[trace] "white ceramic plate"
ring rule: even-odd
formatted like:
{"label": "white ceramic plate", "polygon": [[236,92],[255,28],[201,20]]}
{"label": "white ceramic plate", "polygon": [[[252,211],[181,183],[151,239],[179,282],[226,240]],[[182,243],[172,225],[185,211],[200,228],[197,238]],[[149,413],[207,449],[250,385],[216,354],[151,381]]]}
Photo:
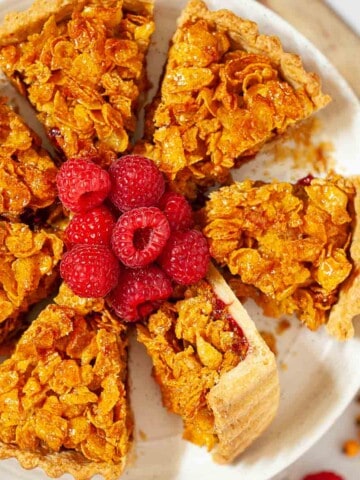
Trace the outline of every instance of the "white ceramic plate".
{"label": "white ceramic plate", "polygon": [[[327,430],[346,407],[360,386],[360,325],[358,325],[355,338],[347,343],[338,343],[327,336],[324,331],[312,333],[300,327],[297,321],[293,321],[291,328],[277,340],[281,387],[282,392],[279,412],[275,421],[269,429],[234,465],[222,466],[214,464],[207,452],[181,440],[181,423],[178,418],[165,412],[161,405],[159,393],[150,375],[151,367],[142,347],[133,342],[131,353],[131,376],[133,408],[135,412],[137,445],[133,464],[122,478],[129,480],[193,480],[202,478],[209,480],[266,480],[285,468],[313,445],[320,436]],[[343,79],[324,57],[304,38],[283,20],[253,0],[208,0],[209,7],[214,9],[226,7],[246,18],[252,19],[259,24],[262,32],[279,34],[286,49],[301,54],[308,69],[321,73],[325,91],[331,94],[334,100],[320,115],[323,126],[320,137],[333,143],[335,148],[336,170],[344,174],[360,174],[360,106],[357,99]],[[164,61],[169,39],[175,27],[175,22],[186,0],[156,0],[157,31],[154,37],[148,64],[152,82],[156,86]],[[31,471],[22,470],[14,459],[0,462],[0,480],[45,480],[47,476],[38,469]],[[242,179],[248,175],[253,178],[268,177],[263,164],[266,155],[261,155],[253,162],[239,170],[235,176]],[[270,174],[281,179],[294,180],[307,171],[308,166],[302,171],[294,170],[292,162],[284,162]],[[269,330],[274,329],[274,321],[263,317],[258,308],[251,304],[246,304],[260,328]],[[9,10],[25,8],[31,2],[18,0],[0,0],[0,18]],[[35,127],[34,117],[28,106],[21,101],[20,110]],[[13,99],[14,93],[7,84],[1,89]],[[66,474],[63,479],[71,478]]]}

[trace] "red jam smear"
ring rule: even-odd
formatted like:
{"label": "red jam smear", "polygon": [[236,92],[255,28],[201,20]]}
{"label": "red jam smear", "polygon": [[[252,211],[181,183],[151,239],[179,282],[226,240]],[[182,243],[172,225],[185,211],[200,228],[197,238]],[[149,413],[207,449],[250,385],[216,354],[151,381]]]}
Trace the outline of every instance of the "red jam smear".
{"label": "red jam smear", "polygon": [[313,175],[309,174],[308,175],[298,180],[297,183],[298,185],[307,186],[311,185],[312,180],[315,178]]}
{"label": "red jam smear", "polygon": [[213,315],[214,319],[224,318],[228,321],[229,325],[229,329],[234,332],[235,335],[233,343],[232,348],[235,353],[239,354],[242,360],[245,358],[249,348],[249,344],[245,335],[242,329],[236,321],[231,315],[228,311],[228,305],[223,301],[220,298],[216,297],[214,306],[213,311]]}

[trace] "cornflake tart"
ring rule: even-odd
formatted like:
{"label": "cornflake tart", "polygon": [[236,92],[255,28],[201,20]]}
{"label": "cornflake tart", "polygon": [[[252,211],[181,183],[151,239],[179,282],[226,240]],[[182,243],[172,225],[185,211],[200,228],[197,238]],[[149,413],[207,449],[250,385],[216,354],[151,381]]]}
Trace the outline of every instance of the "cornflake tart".
{"label": "cornflake tart", "polygon": [[38,112],[38,118],[45,126],[48,135],[55,145],[67,158],[80,155],[97,154],[102,163],[108,164],[129,147],[129,135],[135,131],[135,113],[139,103],[139,96],[147,87],[145,68],[145,56],[154,27],[152,16],[153,4],[148,0],[58,0],[51,2],[44,0],[38,0],[25,12],[9,14],[0,30],[0,65],[6,75],[22,94],[27,97]]}
{"label": "cornflake tart", "polygon": [[78,480],[87,480],[99,472],[107,480],[116,480],[123,471],[132,442],[133,423],[127,396],[127,347],[126,328],[106,310],[103,301],[85,301],[73,295],[64,286],[57,298],[58,304],[48,305],[39,315],[20,339],[12,356],[0,364],[0,458],[16,457],[24,468],[33,468],[39,465],[50,477],[57,477],[69,472]]}
{"label": "cornflake tart", "polygon": [[138,151],[154,159],[158,165],[177,185],[178,190],[190,196],[194,195],[194,184],[208,185],[216,181],[224,182],[228,177],[229,169],[240,164],[258,152],[265,142],[285,131],[288,127],[306,118],[329,102],[331,97],[322,93],[320,81],[316,74],[306,72],[298,55],[284,52],[280,40],[276,37],[260,34],[255,23],[238,17],[228,10],[209,11],[202,0],[190,0],[179,19],[178,27],[173,37],[161,86],[157,96],[148,108],[146,120],[145,143],[137,147]]}
{"label": "cornflake tart", "polygon": [[310,329],[315,330],[325,323],[333,335],[343,340],[354,335],[353,318],[360,313],[360,303],[357,293],[359,286],[358,270],[360,259],[359,237],[360,231],[356,218],[360,211],[359,178],[347,179],[331,173],[326,179],[312,179],[294,184],[283,182],[264,183],[248,180],[224,187],[211,194],[204,210],[203,231],[209,242],[211,255],[220,264],[228,267],[231,274],[230,283],[238,298],[251,297],[263,308],[265,314],[275,317],[295,313]]}
{"label": "cornflake tart", "polygon": [[279,401],[279,385],[275,357],[259,334],[247,313],[215,267],[210,266],[207,278],[179,293],[179,299],[167,302],[155,313],[151,315],[147,324],[138,326],[138,340],[144,344],[153,362],[153,375],[161,390],[164,405],[168,410],[181,416],[184,424],[184,438],[213,451],[214,459],[222,464],[231,461],[265,430],[272,420],[277,410]]}

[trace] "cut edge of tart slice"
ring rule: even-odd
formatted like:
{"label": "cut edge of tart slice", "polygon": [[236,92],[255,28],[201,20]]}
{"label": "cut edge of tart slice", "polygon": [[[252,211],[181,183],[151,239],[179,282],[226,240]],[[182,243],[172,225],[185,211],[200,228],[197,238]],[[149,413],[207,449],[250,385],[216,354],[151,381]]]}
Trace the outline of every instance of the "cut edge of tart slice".
{"label": "cut edge of tart slice", "polygon": [[77,480],[89,480],[94,474],[100,474],[107,480],[115,480],[120,476],[126,466],[132,445],[133,420],[127,393],[127,348],[126,327],[118,322],[105,307],[102,300],[80,299],[69,291],[66,286],[62,286],[56,300],[57,304],[50,304],[43,310],[20,339],[13,354],[0,365],[0,459],[15,457],[25,469],[40,467],[51,477],[59,477],[67,472]]}
{"label": "cut edge of tart slice", "polygon": [[202,0],[190,0],[180,17],[168,51],[167,62],[158,92],[146,111],[144,140],[135,146],[135,151],[153,158],[160,168],[173,182],[173,187],[190,197],[196,196],[196,186],[206,187],[217,182],[226,183],[231,168],[249,160],[270,140],[286,131],[288,127],[297,124],[328,104],[332,98],[323,92],[320,78],[317,74],[307,71],[299,55],[285,52],[278,37],[260,34],[256,23],[242,18],[227,10],[210,11]]}
{"label": "cut edge of tart slice", "polygon": [[247,312],[215,267],[211,265],[207,278],[213,288],[216,295],[225,303],[232,318],[237,322],[249,344],[249,348],[244,360],[240,361],[238,366],[223,375],[218,384],[211,389],[208,399],[209,405],[213,412],[215,421],[215,431],[219,440],[214,452],[214,459],[221,463],[229,462],[247,448],[270,425],[276,414],[279,404],[279,398],[280,394],[278,372],[274,355],[267,346]]}
{"label": "cut edge of tart slice", "polygon": [[353,223],[352,221],[353,230],[352,239],[349,251],[353,266],[351,274],[345,281],[341,288],[338,301],[331,310],[326,326],[327,332],[339,340],[346,340],[353,337],[355,332],[353,323],[356,317],[360,315],[360,276],[359,272],[360,266],[360,176],[350,177],[355,189],[355,193],[353,213]]}
{"label": "cut edge of tart slice", "polygon": [[264,341],[244,308],[214,266],[210,265],[207,278],[176,293],[173,300],[167,302],[154,314],[150,316],[147,323],[138,325],[138,340],[144,344],[153,362],[153,375],[160,388],[164,407],[181,417],[184,425],[183,438],[213,451],[213,459],[221,464],[231,462],[267,428],[276,414],[279,403],[279,381],[275,357]]}
{"label": "cut edge of tart slice", "polygon": [[55,148],[66,158],[77,156],[91,156],[93,160],[107,165],[130,147],[130,138],[136,127],[136,117],[144,93],[149,87],[146,71],[146,54],[154,28],[153,13],[153,2],[148,0],[108,0],[104,2],[97,0],[59,0],[52,2],[45,0],[36,0],[27,10],[8,14],[0,28],[0,63],[5,74],[22,95],[29,99]]}

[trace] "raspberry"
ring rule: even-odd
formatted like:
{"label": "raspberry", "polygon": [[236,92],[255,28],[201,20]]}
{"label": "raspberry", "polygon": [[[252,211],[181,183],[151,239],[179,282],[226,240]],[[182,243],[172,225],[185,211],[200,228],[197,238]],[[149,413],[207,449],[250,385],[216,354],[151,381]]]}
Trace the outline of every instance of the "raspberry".
{"label": "raspberry", "polygon": [[114,228],[111,242],[114,253],[126,266],[134,268],[146,266],[151,263],[158,257],[170,235],[170,226],[164,214],[157,207],[144,207],[125,212],[118,220]]}
{"label": "raspberry", "polygon": [[135,155],[126,155],[113,162],[109,169],[112,186],[110,195],[110,199],[119,210],[124,212],[134,208],[156,206],[165,188],[165,184],[163,175],[153,161],[147,158]]}
{"label": "raspberry", "polygon": [[320,472],[308,475],[303,478],[303,480],[343,480],[343,478],[336,474],[332,472],[327,471],[324,471]]}
{"label": "raspberry", "polygon": [[298,185],[307,186],[311,185],[312,180],[314,179],[313,175],[309,174],[308,175],[298,180],[297,183]]}
{"label": "raspberry", "polygon": [[173,192],[166,192],[161,198],[159,202],[159,207],[165,214],[169,222],[171,230],[180,230],[182,231],[190,229],[194,226],[193,213],[190,205],[184,196],[180,194]]}
{"label": "raspberry", "polygon": [[163,301],[170,297],[172,290],[171,282],[167,275],[160,268],[155,265],[150,265],[144,268],[134,269],[125,269],[120,273],[119,282],[108,298],[109,302],[117,315],[125,321],[132,322],[145,318],[159,307]]}
{"label": "raspberry", "polygon": [[84,213],[75,215],[71,220],[65,231],[65,242],[68,248],[68,249],[77,244],[82,244],[105,245],[110,246],[112,232],[116,222],[115,218],[108,208],[102,205],[102,206],[95,208]]}
{"label": "raspberry", "polygon": [[79,157],[70,159],[62,165],[57,175],[57,185],[59,198],[65,207],[76,213],[82,213],[100,205],[107,196],[110,191],[111,185],[110,178],[108,172],[88,159]]}
{"label": "raspberry", "polygon": [[82,297],[104,297],[114,288],[117,283],[119,275],[119,263],[112,251],[107,247],[103,245],[75,245],[73,248],[64,254],[60,267],[60,272],[61,276],[75,294]]}
{"label": "raspberry", "polygon": [[185,232],[173,232],[168,241],[159,258],[159,263],[168,275],[179,284],[188,285],[194,283],[206,276],[210,256],[208,245],[206,239],[202,233],[196,230],[189,230]]}

